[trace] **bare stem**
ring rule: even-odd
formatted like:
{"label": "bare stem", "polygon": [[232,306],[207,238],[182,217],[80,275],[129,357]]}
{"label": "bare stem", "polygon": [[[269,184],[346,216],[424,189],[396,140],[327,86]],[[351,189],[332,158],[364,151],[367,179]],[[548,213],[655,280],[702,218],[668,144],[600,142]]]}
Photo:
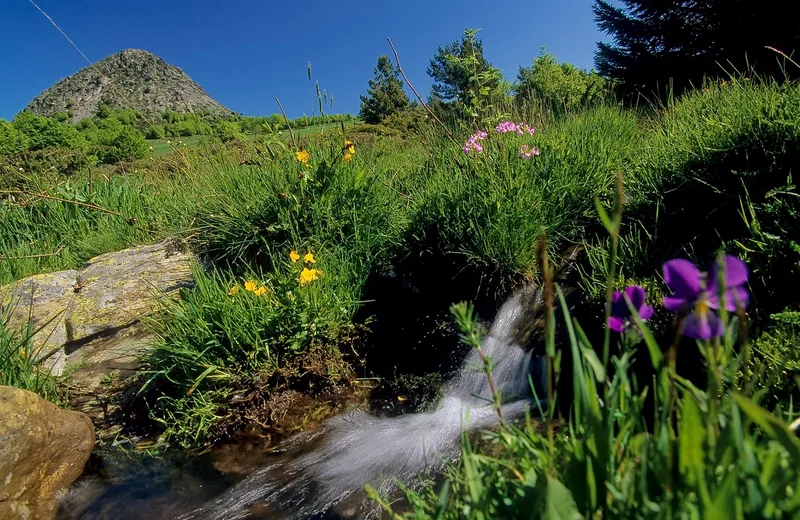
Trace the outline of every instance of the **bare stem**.
{"label": "bare stem", "polygon": [[[619,235],[621,224],[623,208],[623,199],[624,195],[622,174],[618,173],[616,180],[616,184],[615,203],[612,229],[610,230],[611,244],[611,249],[609,254],[608,273],[606,283],[606,324],[610,316],[613,287],[616,275],[617,254],[619,241]],[[610,355],[610,328],[606,326],[604,332],[603,355],[603,366],[607,368]]]}
{"label": "bare stem", "polygon": [[28,255],[22,256],[12,257],[4,256],[0,256],[0,260],[12,260],[29,259],[50,257],[57,256],[63,250],[64,246],[62,245],[54,252],[43,254]]}
{"label": "bare stem", "polygon": [[288,128],[292,142],[294,148],[297,150],[298,148],[296,140],[288,118],[282,105],[278,97],[276,95],[275,99],[284,118]]}
{"label": "bare stem", "polygon": [[125,216],[121,213],[98,206],[94,204],[86,203],[57,197],[43,193],[34,193],[18,190],[0,190],[0,194],[19,195],[52,200],[75,205],[92,209],[108,214],[125,218]]}
{"label": "bare stem", "polygon": [[493,401],[500,423],[505,426],[505,421],[502,412],[502,404],[501,397],[496,387],[492,374],[492,367],[491,360],[485,356],[479,343],[477,349],[478,353],[484,367],[484,370],[487,376],[489,386],[493,397]]}
{"label": "bare stem", "polygon": [[426,103],[425,103],[420,95],[408,79],[401,66],[398,53],[390,38],[387,36],[387,40],[394,54],[398,69],[404,80],[415,95],[418,100],[436,122],[442,127],[449,137],[455,144],[460,145],[458,141],[446,126],[435,114]]}
{"label": "bare stem", "polygon": [[552,319],[553,315],[553,305],[554,297],[552,273],[549,266],[546,247],[546,235],[542,234],[539,241],[539,256],[542,274],[542,281],[544,292],[545,318],[545,334],[547,374],[547,402],[548,410],[547,415],[548,437],[548,441],[551,457],[549,457],[552,465],[554,451],[554,405],[553,401],[554,387],[554,375],[553,359],[555,352],[554,332]]}

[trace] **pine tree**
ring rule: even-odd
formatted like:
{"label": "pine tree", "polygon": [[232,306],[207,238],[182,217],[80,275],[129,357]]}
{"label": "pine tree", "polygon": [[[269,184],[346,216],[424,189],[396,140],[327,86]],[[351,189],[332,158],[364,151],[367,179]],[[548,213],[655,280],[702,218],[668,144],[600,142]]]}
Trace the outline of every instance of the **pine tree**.
{"label": "pine tree", "polygon": [[484,57],[482,41],[476,38],[478,30],[467,28],[460,41],[454,41],[439,48],[430,62],[427,73],[434,81],[431,90],[432,104],[454,104],[473,118],[489,110],[494,102],[498,101],[510,87],[504,80],[501,71],[497,69]]}
{"label": "pine tree", "polygon": [[390,115],[407,109],[410,104],[409,98],[403,88],[403,83],[397,71],[387,55],[380,55],[374,71],[374,79],[370,80],[366,96],[361,96],[360,117],[367,123],[376,124],[381,122]]}
{"label": "pine tree", "polygon": [[613,44],[600,42],[595,57],[595,65],[599,73],[616,81],[625,93],[664,94],[670,90],[676,94],[691,86],[699,86],[705,76],[718,77],[750,69],[761,74],[783,77],[783,72],[796,75],[800,71],[765,46],[772,46],[790,55],[796,49],[800,49],[800,18],[788,14],[788,3],[784,0],[639,0],[622,0],[624,6],[616,7],[605,0],[596,0],[593,10],[600,29],[613,37]]}

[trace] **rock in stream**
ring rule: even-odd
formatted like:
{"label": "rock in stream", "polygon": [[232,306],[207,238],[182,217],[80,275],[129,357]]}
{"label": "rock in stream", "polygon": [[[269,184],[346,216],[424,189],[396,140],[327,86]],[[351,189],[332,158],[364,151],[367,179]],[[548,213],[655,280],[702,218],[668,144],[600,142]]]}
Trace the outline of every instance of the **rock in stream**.
{"label": "rock in stream", "polygon": [[59,506],[59,494],[80,476],[94,446],[95,438],[94,429],[89,416],[79,412],[64,410],[28,391],[6,386],[0,386],[0,519],[47,520],[55,517]]}

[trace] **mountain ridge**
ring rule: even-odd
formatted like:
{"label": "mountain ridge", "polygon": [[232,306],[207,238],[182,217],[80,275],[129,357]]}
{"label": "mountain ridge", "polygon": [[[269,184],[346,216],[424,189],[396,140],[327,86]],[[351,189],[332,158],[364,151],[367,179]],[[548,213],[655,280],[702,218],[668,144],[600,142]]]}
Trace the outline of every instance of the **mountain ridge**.
{"label": "mountain ridge", "polygon": [[80,70],[57,82],[34,98],[24,110],[38,115],[47,116],[66,111],[74,122],[95,115],[103,104],[113,108],[131,108],[148,117],[159,116],[166,110],[181,112],[208,112],[219,115],[228,115],[233,113],[211,97],[205,90],[178,67],[170,64],[154,54],[142,49],[124,49]]}

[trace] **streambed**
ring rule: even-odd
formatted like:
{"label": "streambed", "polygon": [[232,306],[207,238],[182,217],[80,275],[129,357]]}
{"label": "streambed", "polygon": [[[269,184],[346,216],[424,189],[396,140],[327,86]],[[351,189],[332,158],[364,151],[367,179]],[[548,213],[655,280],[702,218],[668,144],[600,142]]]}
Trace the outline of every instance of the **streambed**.
{"label": "streambed", "polygon": [[[455,376],[443,389],[443,397],[436,408],[430,411],[393,417],[380,417],[358,409],[345,412],[326,421],[321,428],[292,436],[274,450],[245,443],[189,460],[145,460],[137,464],[115,464],[82,479],[71,490],[63,508],[61,518],[124,520],[128,518],[229,520],[251,518],[290,519],[313,518],[365,518],[379,515],[379,511],[366,498],[362,488],[368,483],[380,491],[392,492],[395,478],[408,483],[423,472],[437,472],[459,457],[461,432],[491,427],[498,422],[497,414],[491,405],[491,391],[477,351],[472,350]],[[546,384],[543,358],[517,343],[536,317],[529,312],[530,294],[520,290],[503,304],[482,343],[483,352],[492,358],[494,380],[503,397],[503,417],[510,419],[521,416],[533,406],[531,384],[538,395],[543,395]]]}

